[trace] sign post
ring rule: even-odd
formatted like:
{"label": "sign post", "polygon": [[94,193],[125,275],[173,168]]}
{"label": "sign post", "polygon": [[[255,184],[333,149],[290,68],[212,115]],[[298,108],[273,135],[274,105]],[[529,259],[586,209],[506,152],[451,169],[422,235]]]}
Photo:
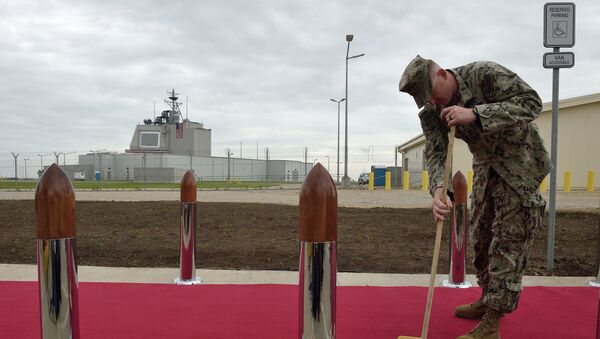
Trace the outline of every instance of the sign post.
{"label": "sign post", "polygon": [[560,47],[573,47],[575,42],[575,3],[570,3],[561,2],[559,3],[546,3],[544,6],[544,47],[553,48],[553,53],[546,53],[543,57],[543,62],[544,68],[553,68],[552,107],[551,153],[552,169],[550,175],[549,217],[548,226],[547,269],[549,272],[553,272],[555,227],[556,191],[557,151],[558,113],[559,68],[568,68],[574,66],[574,55],[572,52],[564,53],[560,53]]}

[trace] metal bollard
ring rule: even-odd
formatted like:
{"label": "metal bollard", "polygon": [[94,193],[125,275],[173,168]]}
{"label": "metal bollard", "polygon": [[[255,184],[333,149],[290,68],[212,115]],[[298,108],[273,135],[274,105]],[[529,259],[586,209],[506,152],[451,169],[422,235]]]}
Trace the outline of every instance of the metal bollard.
{"label": "metal bollard", "polygon": [[39,285],[41,332],[41,338],[46,339],[80,338],[79,321],[78,288],[76,248],[75,195],[70,180],[58,165],[53,164],[43,174],[37,186],[35,196],[35,203],[37,234],[38,281]]}
{"label": "metal bollard", "polygon": [[309,173],[301,188],[299,200],[299,231],[300,249],[299,282],[299,329],[298,338],[335,338],[336,334],[336,266],[337,216],[337,193],[335,185],[331,177],[321,164],[317,163]]}
{"label": "metal bollard", "polygon": [[454,192],[455,200],[452,211],[452,233],[450,251],[450,264],[449,279],[443,281],[442,285],[446,287],[459,288],[468,288],[472,286],[471,283],[465,280],[466,247],[467,241],[468,220],[467,201],[467,192],[468,188],[465,176],[459,171],[453,176],[452,183]]}
{"label": "metal bollard", "polygon": [[174,280],[174,284],[185,285],[201,284],[201,279],[196,277],[195,254],[196,247],[197,215],[197,190],[196,181],[192,172],[187,171],[182,180],[180,186],[181,216],[180,222],[181,226],[180,231],[181,246],[180,253],[180,276]]}

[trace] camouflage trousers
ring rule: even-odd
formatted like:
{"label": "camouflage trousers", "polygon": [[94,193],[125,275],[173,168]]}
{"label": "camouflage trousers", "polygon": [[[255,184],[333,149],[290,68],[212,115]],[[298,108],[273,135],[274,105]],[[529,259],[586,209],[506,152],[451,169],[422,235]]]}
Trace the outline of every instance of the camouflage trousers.
{"label": "camouflage trousers", "polygon": [[535,235],[542,226],[543,215],[545,206],[525,206],[521,197],[501,178],[491,169],[482,174],[488,178],[478,178],[477,182],[482,183],[483,187],[474,187],[472,200],[471,233],[474,250],[474,264],[479,285],[483,290],[483,303],[489,307],[505,313],[512,312],[517,306],[521,291],[521,284],[523,272],[525,268]]}

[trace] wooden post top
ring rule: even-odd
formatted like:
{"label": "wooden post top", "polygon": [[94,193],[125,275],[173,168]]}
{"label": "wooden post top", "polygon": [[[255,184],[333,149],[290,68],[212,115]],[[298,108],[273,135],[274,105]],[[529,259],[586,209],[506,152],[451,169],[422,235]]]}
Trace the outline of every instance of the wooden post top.
{"label": "wooden post top", "polygon": [[37,186],[35,196],[35,204],[37,231],[37,239],[58,239],[76,237],[75,204],[75,195],[70,181],[68,177],[58,165],[52,164],[44,173],[40,179]]}
{"label": "wooden post top", "polygon": [[301,241],[314,242],[322,242],[337,241],[337,213],[338,205],[336,188],[332,178],[325,168],[318,162],[306,177],[301,189],[299,199],[299,238]]}
{"label": "wooden post top", "polygon": [[188,170],[183,177],[180,186],[180,201],[189,203],[193,202],[197,202],[197,186],[196,182],[195,177],[191,170]]}
{"label": "wooden post top", "polygon": [[468,192],[466,179],[464,175],[458,170],[453,177],[452,180],[455,202],[457,204],[463,204],[467,203],[468,197]]}

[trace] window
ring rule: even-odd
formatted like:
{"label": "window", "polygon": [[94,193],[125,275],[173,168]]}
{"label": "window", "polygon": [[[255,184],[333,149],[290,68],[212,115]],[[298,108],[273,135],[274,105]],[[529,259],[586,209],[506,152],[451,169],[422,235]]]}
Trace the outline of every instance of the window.
{"label": "window", "polygon": [[158,148],[160,144],[160,132],[140,132],[140,141],[139,143],[141,148]]}

